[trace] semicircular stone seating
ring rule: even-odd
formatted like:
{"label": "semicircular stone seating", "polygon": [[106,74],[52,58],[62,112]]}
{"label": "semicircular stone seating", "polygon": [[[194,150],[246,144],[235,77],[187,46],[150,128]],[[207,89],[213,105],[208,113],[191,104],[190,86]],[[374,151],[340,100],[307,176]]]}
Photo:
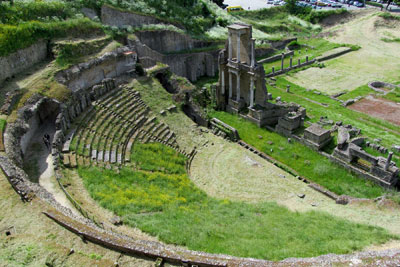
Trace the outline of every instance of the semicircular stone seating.
{"label": "semicircular stone seating", "polygon": [[140,93],[127,85],[121,85],[93,102],[74,122],[75,127],[71,127],[70,133],[66,136],[68,141],[64,144],[63,155],[63,162],[66,167],[76,167],[79,165],[87,166],[94,165],[110,168],[114,165],[118,167],[130,161],[131,153],[135,142],[159,142],[169,146],[182,153],[179,149],[174,132],[163,122],[159,123],[156,117],[152,115],[150,108],[144,103],[140,96]]}

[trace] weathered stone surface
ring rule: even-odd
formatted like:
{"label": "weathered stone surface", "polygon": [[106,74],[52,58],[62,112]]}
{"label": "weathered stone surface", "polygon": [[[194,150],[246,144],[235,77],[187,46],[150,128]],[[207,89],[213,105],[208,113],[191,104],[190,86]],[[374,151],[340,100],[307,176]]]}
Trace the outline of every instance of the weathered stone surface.
{"label": "weathered stone surface", "polygon": [[28,69],[35,64],[44,60],[47,56],[47,41],[42,40],[27,48],[19,50],[16,52],[9,55],[5,57],[0,57],[0,84],[6,79],[11,77],[16,74]]}
{"label": "weathered stone surface", "polygon": [[339,148],[343,148],[345,144],[349,141],[350,137],[350,135],[347,129],[343,127],[339,127],[338,131],[338,135],[337,140],[338,146]]}

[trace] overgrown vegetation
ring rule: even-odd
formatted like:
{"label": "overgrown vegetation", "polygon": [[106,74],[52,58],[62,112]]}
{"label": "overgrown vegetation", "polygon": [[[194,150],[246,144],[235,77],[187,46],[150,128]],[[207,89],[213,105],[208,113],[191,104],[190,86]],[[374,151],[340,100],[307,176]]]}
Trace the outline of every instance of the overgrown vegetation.
{"label": "overgrown vegetation", "polygon": [[35,21],[25,22],[14,25],[0,24],[0,56],[5,56],[20,49],[26,48],[41,39],[49,39],[67,37],[92,36],[96,34],[102,34],[103,32],[100,24],[94,22],[86,18],[81,18],[77,19],[72,19],[64,21],[41,22]]}
{"label": "overgrown vegetation", "polygon": [[[341,167],[333,163],[328,159],[309,148],[297,142],[289,143],[286,138],[278,134],[259,127],[252,123],[236,116],[223,112],[213,112],[210,115],[219,119],[237,129],[242,140],[246,142],[279,161],[289,166],[303,176],[310,180],[323,186],[329,190],[334,192],[340,195],[344,194],[356,197],[369,198],[374,198],[382,195],[385,191],[379,186],[360,178]],[[274,145],[269,145],[266,141],[272,141]],[[262,135],[262,139],[257,137]]]}
{"label": "overgrown vegetation", "polygon": [[118,175],[113,171],[93,167],[79,169],[79,173],[92,197],[102,205],[123,218],[124,223],[157,236],[164,242],[185,246],[191,249],[215,253],[220,253],[274,260],[278,260],[290,257],[307,257],[330,253],[346,253],[360,249],[371,243],[382,243],[394,237],[381,228],[352,223],[320,212],[292,212],[285,208],[272,203],[249,204],[216,199],[209,197],[192,183],[184,171],[184,158],[173,150],[160,144],[136,144],[132,159],[137,169],[122,168]]}
{"label": "overgrown vegetation", "polygon": [[0,117],[0,132],[3,132],[5,130],[6,124],[6,120],[5,119],[1,119]]}

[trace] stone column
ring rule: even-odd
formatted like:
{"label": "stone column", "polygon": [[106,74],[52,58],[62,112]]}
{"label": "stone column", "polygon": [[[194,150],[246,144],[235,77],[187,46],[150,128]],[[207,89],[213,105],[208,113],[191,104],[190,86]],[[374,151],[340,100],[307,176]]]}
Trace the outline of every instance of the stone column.
{"label": "stone column", "polygon": [[232,97],[232,74],[233,73],[229,72],[229,99],[233,98]]}
{"label": "stone column", "polygon": [[307,55],[306,58],[306,63],[308,63],[309,59]]}
{"label": "stone column", "polygon": [[275,72],[275,68],[273,67],[272,67],[272,74],[276,73]]}
{"label": "stone column", "polygon": [[224,95],[225,93],[225,79],[224,70],[221,70],[221,94]]}
{"label": "stone column", "polygon": [[293,58],[293,56],[291,56],[290,59],[290,68],[292,68]]}
{"label": "stone column", "polygon": [[253,67],[254,69],[255,63],[255,39],[252,39],[251,42],[251,67]]}
{"label": "stone column", "polygon": [[300,62],[301,63],[299,58],[298,61],[298,66],[300,66]]}
{"label": "stone column", "polygon": [[251,77],[250,82],[250,103],[249,108],[252,108],[254,104],[254,81],[253,77]]}
{"label": "stone column", "polygon": [[237,62],[240,62],[240,55],[241,49],[240,40],[241,42],[240,37],[241,36],[240,32],[238,32],[237,37]]}
{"label": "stone column", "polygon": [[385,166],[384,170],[385,168],[385,172],[386,171],[389,169],[391,161],[393,154],[393,152],[389,152],[389,153]]}
{"label": "stone column", "polygon": [[230,57],[227,59],[232,60],[232,40],[231,33],[229,33],[228,36],[228,49],[229,53],[228,57]]}
{"label": "stone column", "polygon": [[236,100],[238,103],[240,100],[240,74],[241,73],[237,72],[237,89],[236,87],[237,91]]}
{"label": "stone column", "polygon": [[285,55],[286,54],[282,53],[281,60],[281,68],[282,72],[284,68],[284,59]]}

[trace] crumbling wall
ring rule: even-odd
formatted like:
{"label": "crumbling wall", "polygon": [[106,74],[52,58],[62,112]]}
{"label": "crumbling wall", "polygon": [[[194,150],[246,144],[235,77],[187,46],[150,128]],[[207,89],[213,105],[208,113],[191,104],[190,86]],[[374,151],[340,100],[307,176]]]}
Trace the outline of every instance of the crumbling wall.
{"label": "crumbling wall", "polygon": [[18,74],[18,73],[28,69],[35,64],[44,60],[47,56],[47,41],[42,40],[26,48],[19,50],[5,57],[0,57],[0,85],[5,79],[10,78],[14,75]]}
{"label": "crumbling wall", "polygon": [[157,30],[153,31],[141,31],[134,33],[144,45],[145,44],[152,49],[162,53],[176,52],[184,50],[188,50],[207,47],[213,45],[213,43],[204,41],[196,40],[187,35],[178,32],[167,30]]}
{"label": "crumbling wall", "polygon": [[170,23],[166,21],[147,15],[143,15],[129,11],[123,11],[112,7],[107,5],[103,5],[101,11],[101,19],[102,23],[107,25],[120,27],[129,25],[133,27],[136,27],[144,25],[153,24],[172,24],[180,28],[183,28],[183,26],[179,24],[175,23]]}
{"label": "crumbling wall", "polygon": [[128,65],[128,59],[125,53],[133,49],[129,47],[123,47],[115,50],[115,51],[106,53],[100,57],[93,59],[88,62],[77,64],[66,70],[61,71],[56,74],[56,80],[61,83],[67,86],[72,92],[76,92],[82,89],[86,89],[98,83],[107,78],[114,78],[134,68],[134,65]]}

